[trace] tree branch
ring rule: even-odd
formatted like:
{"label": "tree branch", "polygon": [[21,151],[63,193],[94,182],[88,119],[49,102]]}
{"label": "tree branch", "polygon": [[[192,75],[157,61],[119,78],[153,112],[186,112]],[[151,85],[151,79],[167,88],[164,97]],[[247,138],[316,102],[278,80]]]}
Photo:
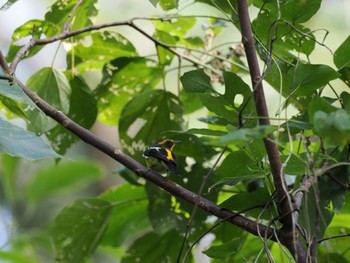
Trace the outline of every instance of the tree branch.
{"label": "tree branch", "polygon": [[[158,174],[139,163],[135,160],[121,151],[101,139],[90,131],[79,125],[59,111],[40,98],[37,94],[32,91],[16,78],[15,80],[19,86],[27,95],[45,114],[53,119],[77,136],[83,141],[99,150],[125,166],[136,173],[137,175],[146,179],[173,195],[178,197],[194,205],[196,205],[203,210],[222,219],[224,219],[254,235],[258,235],[259,232],[266,231],[271,240],[276,240],[274,233],[274,229],[266,227],[265,225],[259,224],[251,220],[219,206],[212,202],[185,188]],[[5,65],[1,64],[2,67],[5,67],[4,72],[10,70],[6,63]]]}
{"label": "tree branch", "polygon": [[[280,221],[282,222],[283,226],[279,233],[281,242],[289,249],[295,259],[299,262],[305,262],[306,256],[305,248],[303,248],[296,229],[296,223],[293,218],[293,212],[294,210],[288,190],[278,149],[273,135],[271,132],[264,140],[265,147],[269,160],[280,209]],[[263,87],[262,80],[255,48],[254,38],[250,22],[248,10],[247,0],[238,0],[238,13],[242,36],[242,42],[244,46],[249,67],[253,89],[253,94],[260,125],[270,125],[269,116]]]}
{"label": "tree branch", "polygon": [[29,51],[32,47],[36,46],[49,44],[58,41],[66,39],[87,32],[99,30],[105,28],[119,26],[128,26],[134,29],[149,39],[157,45],[163,47],[177,56],[183,59],[188,61],[197,66],[209,67],[198,60],[197,60],[185,54],[179,52],[175,49],[153,37],[146,32],[134,23],[135,20],[141,19],[137,17],[129,20],[116,22],[108,23],[97,25],[93,25],[83,28],[72,31],[64,31],[61,33],[52,37],[43,39],[32,39],[20,49],[17,53],[10,66],[11,71],[15,72],[18,65],[21,60]]}

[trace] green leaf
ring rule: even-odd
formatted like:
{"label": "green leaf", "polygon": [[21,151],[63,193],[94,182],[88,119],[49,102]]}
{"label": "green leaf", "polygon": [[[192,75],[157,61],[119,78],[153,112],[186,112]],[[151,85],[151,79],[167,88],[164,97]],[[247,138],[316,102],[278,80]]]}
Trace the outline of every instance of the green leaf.
{"label": "green leaf", "polygon": [[313,0],[305,1],[301,0],[287,1],[280,2],[278,7],[276,2],[268,0],[253,0],[253,3],[256,7],[261,8],[263,7],[263,10],[269,11],[272,13],[277,14],[278,8],[280,8],[281,18],[282,19],[291,21],[293,24],[306,22],[318,11],[321,5],[321,0]]}
{"label": "green leaf", "polygon": [[196,134],[211,136],[222,136],[226,134],[224,131],[209,129],[201,129],[193,128],[191,129],[190,129],[186,131],[187,133]]}
{"label": "green leaf", "polygon": [[5,153],[10,155],[24,158],[30,160],[35,160],[45,158],[60,158],[60,156],[49,147],[41,138],[37,136],[33,133],[27,131],[0,118],[0,153]]}
{"label": "green leaf", "polygon": [[7,81],[5,80],[0,80],[0,94],[13,100],[17,102],[21,102],[26,104],[31,107],[35,107],[36,109],[36,105],[24,92],[17,84],[15,81],[12,85]]}
{"label": "green leaf", "polygon": [[[170,65],[174,57],[174,54],[168,50],[161,46],[157,45],[157,50],[158,54],[159,62],[161,65]],[[153,36],[155,38],[168,45],[175,45],[176,43],[176,39],[171,35],[167,32],[158,30],[157,29]]]}
{"label": "green leaf", "polygon": [[110,217],[110,223],[102,240],[101,244],[115,247],[120,246],[133,240],[137,236],[138,236],[147,229],[150,225],[147,212],[148,200],[146,195],[144,186],[138,187],[127,184],[125,184],[117,187],[117,188],[108,190],[108,191],[100,196],[100,198],[113,204],[114,208]]}
{"label": "green leaf", "polygon": [[217,183],[211,186],[212,191],[215,187],[216,188],[225,184],[232,185],[236,184],[243,180],[251,179],[255,179],[262,178],[265,174],[265,172],[260,170],[260,169],[257,165],[257,161],[248,158],[247,154],[242,151],[236,151],[231,153],[225,158],[223,162],[217,170],[216,173],[216,179]]}
{"label": "green leaf", "polygon": [[334,55],[334,63],[337,67],[338,69],[342,69],[346,67],[350,67],[350,36],[348,36],[346,40],[341,44],[335,52]]}
{"label": "green leaf", "polygon": [[160,0],[149,0],[150,3],[155,7],[156,7]]}
{"label": "green leaf", "polygon": [[254,110],[253,103],[250,99],[252,95],[250,88],[242,79],[235,74],[230,72],[224,72],[223,76],[225,83],[225,92],[222,96],[212,89],[210,82],[210,78],[205,74],[203,70],[196,70],[187,72],[180,78],[186,92],[196,92],[203,104],[209,111],[234,123],[238,123],[238,115],[241,109],[251,115]]}
{"label": "green leaf", "polygon": [[188,92],[198,92],[202,93],[212,89],[209,76],[205,74],[203,69],[197,69],[199,70],[195,70],[184,73],[184,74],[180,79],[183,86],[187,93]]}
{"label": "green leaf", "polygon": [[[106,63],[114,59],[121,57],[133,57],[137,56],[137,52],[134,46],[130,41],[120,34],[112,31],[103,31],[99,32],[96,32],[92,34],[85,37],[84,42],[80,42],[75,46],[73,50],[68,53],[67,57],[68,63],[68,68],[73,67],[78,70],[80,74],[81,74],[88,70],[101,70]],[[73,54],[74,54],[74,64],[71,62]]]}
{"label": "green leaf", "polygon": [[[41,69],[29,78],[27,85],[31,90],[35,91],[38,95],[40,97],[56,109],[61,111],[66,114],[69,112],[69,104],[71,92],[71,88],[67,79],[63,72],[53,68],[46,67]],[[57,123],[43,114],[40,114],[36,111],[28,111],[27,115],[31,121],[30,124],[35,130],[42,132],[52,128],[57,125]]]}
{"label": "green leaf", "polygon": [[[43,38],[43,36],[50,37],[58,33],[59,31],[55,24],[49,21],[45,20],[33,19],[35,20],[30,20],[25,23],[19,27],[15,29],[12,36],[12,40],[7,56],[7,61],[12,61],[16,55],[19,50],[23,45],[18,45],[15,43],[19,40],[29,36],[32,38],[39,39]],[[28,53],[21,59],[26,59],[31,57],[40,51],[46,45],[36,46],[31,48]]]}
{"label": "green leaf", "polygon": [[[175,262],[177,258],[178,254],[183,238],[178,232],[173,230],[168,232],[163,235],[158,235],[152,232],[144,235],[136,240],[127,251],[127,255],[122,259],[121,263],[133,263],[138,261],[138,259],[141,259],[142,263],[169,262]],[[192,262],[191,254],[188,258],[188,262]],[[188,248],[188,244],[185,245],[185,252]]]}
{"label": "green leaf", "polygon": [[90,198],[81,199],[63,209],[54,222],[51,233],[56,253],[55,257],[57,262],[75,263],[76,262],[85,262],[85,259],[92,254],[95,250],[108,225],[110,216],[113,206],[108,202],[100,199]]}
{"label": "green leaf", "polygon": [[101,166],[94,162],[85,160],[87,161],[62,162],[57,165],[50,165],[41,169],[35,174],[33,176],[26,188],[28,197],[30,201],[37,202],[50,196],[65,192],[69,188],[73,189],[86,187],[93,182],[103,177],[103,170]]}
{"label": "green leaf", "polygon": [[341,78],[349,87],[350,85],[350,39],[350,35],[339,47],[334,54],[334,58],[333,59],[334,63],[337,67],[339,70],[340,75],[341,73]]}
{"label": "green leaf", "polygon": [[[278,215],[271,203],[271,197],[266,188],[260,188],[256,191],[252,192],[245,192],[236,194],[229,198],[227,200],[220,204],[220,207],[231,210],[231,211],[238,212],[244,211],[243,214],[256,218],[270,220]],[[248,210],[248,208],[252,208]]]}
{"label": "green leaf", "polygon": [[1,12],[2,11],[5,11],[10,8],[13,4],[17,2],[17,0],[9,0],[4,4],[0,7]]}
{"label": "green leaf", "polygon": [[80,5],[72,12],[74,7],[78,0],[58,0],[50,7],[49,12],[46,13],[45,18],[46,21],[49,21],[56,25],[61,31],[66,23],[68,23],[71,25],[70,29],[73,30],[79,29],[93,24],[91,19],[95,17],[98,13],[98,9],[96,8],[97,0],[87,1],[82,1]]}
{"label": "green leaf", "polygon": [[157,29],[158,30],[163,32],[167,32],[169,34],[178,38],[180,43],[182,43],[182,40],[187,33],[192,29],[196,22],[196,18],[194,17],[176,17],[176,18],[164,20],[157,20],[153,21],[153,23]]}
{"label": "green leaf", "polygon": [[0,258],[1,262],[21,263],[38,263],[37,258],[36,258],[32,256],[28,256],[27,252],[26,254],[17,253],[19,252],[17,251],[0,251]]}
{"label": "green leaf", "polygon": [[[97,102],[90,89],[84,79],[78,76],[71,78],[69,83],[71,87],[72,91],[70,102],[69,111],[68,116],[74,121],[86,129],[90,129],[96,120],[97,114]],[[71,145],[81,139],[76,136],[70,131],[60,125],[55,127],[46,133],[51,142],[51,146],[55,149],[55,151],[63,155]]]}
{"label": "green leaf", "polygon": [[163,234],[173,229],[179,229],[179,227],[185,223],[184,218],[179,215],[181,214],[176,214],[172,205],[171,195],[153,184],[149,182],[146,183],[146,188],[148,199],[149,199],[148,214],[150,221],[155,232],[159,234]]}
{"label": "green leaf", "polygon": [[[257,43],[259,55],[265,60],[268,55],[266,48],[273,44],[273,55],[279,58],[283,57],[285,59],[293,56],[291,51],[304,53],[309,56],[314,49],[315,45],[314,37],[310,29],[299,24],[295,24],[287,18],[285,19],[291,23],[282,22],[276,23],[278,13],[277,10],[270,11],[270,10],[265,9],[253,20],[253,26],[255,34],[259,37],[261,44]],[[276,30],[275,32],[271,31],[274,27],[272,27],[276,24]],[[271,39],[273,39],[273,43],[271,43]]]}
{"label": "green leaf", "polygon": [[323,87],[329,82],[339,77],[339,74],[335,70],[330,67],[326,65],[301,64],[296,68],[295,77],[295,94],[299,96],[306,96],[311,94],[318,89]]}
{"label": "green leaf", "polygon": [[257,126],[253,128],[242,128],[238,130],[228,133],[220,138],[220,142],[223,144],[235,144],[243,142],[248,142],[255,139],[262,139],[266,137],[269,134],[276,130],[276,127],[272,126]]}
{"label": "green leaf", "polygon": [[316,111],[313,117],[314,130],[317,135],[326,139],[326,142],[332,145],[337,145],[341,144],[343,145],[347,145],[350,139],[350,117],[348,112],[342,109],[329,113],[328,114],[322,111]]}
{"label": "green leaf", "polygon": [[180,0],[160,0],[159,3],[161,7],[164,11],[167,11],[178,7],[178,1]]}
{"label": "green leaf", "polygon": [[[99,105],[98,103],[99,113],[98,119],[102,122],[111,125],[116,125],[118,124],[121,112],[126,105],[138,91],[153,88],[160,82],[162,73],[161,74],[161,69],[154,65],[154,61],[147,59],[138,57],[134,58],[129,58],[121,57],[112,61],[104,67],[102,80],[95,92],[99,99]],[[138,76],[143,76],[141,82],[139,77],[134,76],[136,71]]]}
{"label": "green leaf", "polygon": [[26,104],[24,108],[30,107],[33,109],[38,109],[36,105],[22,90],[17,84],[16,81],[12,84],[5,80],[0,80],[0,100],[5,107],[13,113],[21,117],[26,118],[27,118],[24,111],[22,110],[21,103],[22,103]]}
{"label": "green leaf", "polygon": [[309,100],[308,115],[311,123],[315,122],[314,121],[314,116],[317,111],[321,111],[326,113],[330,113],[336,111],[337,109],[337,108],[333,106],[323,98],[321,97],[316,97],[316,98],[311,101],[311,103]]}
{"label": "green leaf", "polygon": [[230,256],[234,255],[239,251],[245,240],[241,238],[235,238],[223,244],[218,246],[213,246],[208,249],[204,251],[202,251],[203,253],[212,258],[226,258]]}
{"label": "green leaf", "polygon": [[181,130],[182,118],[182,108],[176,96],[172,93],[161,90],[150,90],[143,92],[133,98],[124,108],[120,117],[119,128],[119,132],[122,144],[130,151],[133,152],[136,148],[127,148],[140,141],[150,144],[161,137],[163,132],[169,130]]}

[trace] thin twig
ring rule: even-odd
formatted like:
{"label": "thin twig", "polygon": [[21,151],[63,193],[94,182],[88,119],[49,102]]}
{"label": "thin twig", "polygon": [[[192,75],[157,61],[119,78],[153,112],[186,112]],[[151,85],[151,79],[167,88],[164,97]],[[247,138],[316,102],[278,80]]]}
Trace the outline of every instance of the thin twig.
{"label": "thin twig", "polygon": [[35,46],[44,45],[69,38],[78,35],[88,32],[93,31],[99,30],[105,28],[119,26],[127,26],[131,27],[149,39],[157,45],[163,47],[177,56],[192,63],[197,66],[207,67],[208,66],[195,59],[185,54],[179,52],[173,48],[153,37],[146,32],[134,23],[134,19],[135,20],[140,18],[135,18],[128,20],[102,24],[98,25],[93,25],[83,28],[72,31],[66,31],[52,37],[43,39],[32,39],[19,50],[12,62],[10,66],[12,72],[15,72],[18,65],[21,59],[28,53],[31,48]]}
{"label": "thin twig", "polygon": [[[185,233],[181,247],[178,254],[177,261],[175,262],[180,262],[182,252],[187,239],[188,234],[190,230],[191,225],[195,216],[197,211],[199,199],[194,206],[190,217],[187,224]],[[205,185],[209,177],[214,171],[214,170],[225,152],[226,152],[227,148],[227,146],[225,146],[221,153],[214,164],[211,168],[209,172],[204,176],[197,194],[200,196],[202,195],[204,188]],[[186,259],[186,257],[184,257],[182,261],[184,263]]]}

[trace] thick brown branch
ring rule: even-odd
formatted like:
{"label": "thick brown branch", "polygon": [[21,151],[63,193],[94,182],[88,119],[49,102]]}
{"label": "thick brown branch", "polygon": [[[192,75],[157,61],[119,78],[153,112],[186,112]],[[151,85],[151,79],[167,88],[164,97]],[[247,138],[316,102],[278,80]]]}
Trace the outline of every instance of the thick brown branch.
{"label": "thick brown branch", "polygon": [[253,235],[257,235],[262,232],[268,232],[267,236],[272,240],[276,240],[273,229],[236,214],[219,206],[212,202],[194,193],[164,177],[156,173],[139,163],[135,160],[101,139],[88,130],[79,125],[63,114],[62,112],[58,111],[39,97],[16,78],[17,83],[22,89],[36,104],[45,114],[55,120],[76,135],[85,142],[99,150],[125,166],[140,176],[150,181],[175,196],[177,196],[190,203],[197,206],[203,210],[222,219],[224,219],[233,224],[240,227]]}
{"label": "thick brown branch", "polygon": [[[268,138],[264,139],[265,146],[269,160],[272,174],[277,195],[279,201],[280,213],[281,217],[280,220],[283,224],[283,228],[280,232],[280,238],[282,242],[291,252],[295,259],[299,262],[305,262],[306,257],[306,253],[302,246],[297,234],[295,223],[293,219],[293,208],[284,175],[282,164],[277,146],[274,140],[273,134],[269,134]],[[255,44],[248,11],[247,0],[238,0],[238,14],[240,21],[242,40],[245,50],[250,72],[253,89],[253,94],[260,125],[270,125],[269,117],[258,61],[255,49]]]}

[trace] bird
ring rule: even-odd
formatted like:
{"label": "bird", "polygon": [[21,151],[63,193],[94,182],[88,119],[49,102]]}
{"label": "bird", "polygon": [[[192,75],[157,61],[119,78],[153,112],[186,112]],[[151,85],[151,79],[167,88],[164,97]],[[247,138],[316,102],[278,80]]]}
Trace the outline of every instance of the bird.
{"label": "bird", "polygon": [[164,174],[169,172],[176,175],[181,176],[177,168],[177,163],[175,154],[173,152],[174,146],[182,141],[166,138],[162,138],[155,143],[147,147],[142,156],[146,159],[146,163],[149,168],[150,169],[156,172]]}

